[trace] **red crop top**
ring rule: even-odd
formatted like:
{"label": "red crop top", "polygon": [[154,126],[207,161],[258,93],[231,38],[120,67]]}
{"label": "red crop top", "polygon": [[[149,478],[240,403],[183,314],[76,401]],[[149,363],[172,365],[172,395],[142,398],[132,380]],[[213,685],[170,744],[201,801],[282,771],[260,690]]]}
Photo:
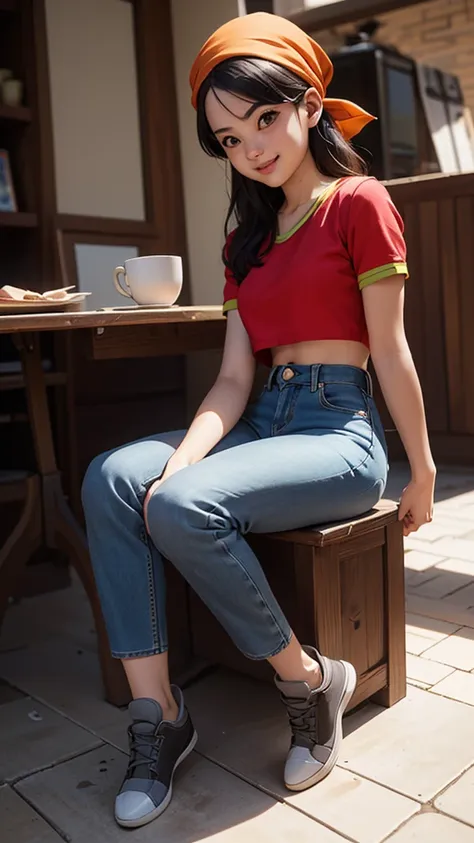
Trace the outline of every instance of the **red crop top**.
{"label": "red crop top", "polygon": [[361,292],[364,287],[386,277],[396,274],[408,276],[402,220],[385,187],[374,178],[358,176],[343,178],[333,183],[315,202],[304,217],[287,233],[279,237],[260,267],[252,268],[239,287],[229,269],[225,269],[224,312],[237,308],[249,336],[253,352],[257,360],[271,366],[271,348],[298,342],[335,339],[359,341],[370,348]]}

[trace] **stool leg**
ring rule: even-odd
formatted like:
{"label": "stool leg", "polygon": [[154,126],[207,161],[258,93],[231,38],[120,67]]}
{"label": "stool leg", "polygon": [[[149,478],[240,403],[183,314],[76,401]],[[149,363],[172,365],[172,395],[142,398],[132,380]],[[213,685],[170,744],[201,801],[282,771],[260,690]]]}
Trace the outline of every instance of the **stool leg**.
{"label": "stool leg", "polygon": [[0,551],[0,627],[8,605],[8,601],[21,577],[29,560],[33,554],[42,545],[42,520],[40,487],[38,475],[26,479],[26,496],[22,512],[19,521]]}
{"label": "stool leg", "polygon": [[406,654],[405,631],[405,596],[404,573],[403,529],[402,522],[395,522],[388,525],[386,529],[386,610],[385,614],[387,625],[386,636],[388,655],[387,659],[388,675],[388,685],[372,697],[373,701],[385,707],[391,706],[406,696]]}

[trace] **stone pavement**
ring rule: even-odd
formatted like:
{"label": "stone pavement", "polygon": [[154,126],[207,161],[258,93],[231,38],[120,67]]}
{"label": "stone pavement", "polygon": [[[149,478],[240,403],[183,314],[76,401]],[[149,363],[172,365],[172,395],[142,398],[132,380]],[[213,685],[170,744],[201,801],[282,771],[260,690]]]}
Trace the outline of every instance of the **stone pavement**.
{"label": "stone pavement", "polygon": [[[190,843],[212,839],[213,843],[291,843],[341,843],[348,840],[357,843],[474,843],[474,524],[474,472],[450,469],[439,471],[435,520],[406,542],[408,698],[388,710],[369,703],[344,719],[345,737],[339,763],[328,779],[309,791],[295,795],[282,788],[281,773],[288,737],[283,709],[273,688],[224,671],[214,671],[196,682],[185,692],[200,738],[197,747],[176,776],[174,801],[162,817],[147,827],[130,832],[117,828],[112,817],[113,798],[126,766],[125,745],[127,714],[103,702],[92,622],[85,598],[79,586],[22,602],[9,610],[0,641],[0,837],[2,843],[118,843],[131,833],[136,843]],[[392,473],[388,496],[399,497],[405,471],[397,466]]]}

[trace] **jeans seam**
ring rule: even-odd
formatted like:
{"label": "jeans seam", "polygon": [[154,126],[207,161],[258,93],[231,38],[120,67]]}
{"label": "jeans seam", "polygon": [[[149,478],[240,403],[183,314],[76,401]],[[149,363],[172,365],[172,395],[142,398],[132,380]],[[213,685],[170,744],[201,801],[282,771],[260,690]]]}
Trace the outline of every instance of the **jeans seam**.
{"label": "jeans seam", "polygon": [[285,641],[285,635],[280,625],[274,615],[271,609],[260,590],[248,571],[240,560],[232,552],[224,539],[220,538],[216,535],[216,531],[213,531],[213,535],[216,541],[220,542],[224,547],[226,551],[231,558],[239,567],[253,587],[256,593],[260,599],[263,605],[267,610],[272,620],[280,635],[282,642]]}
{"label": "jeans seam", "polygon": [[255,661],[261,661],[273,657],[277,655],[289,646],[293,633],[290,632],[289,636],[282,636],[282,642],[275,648],[265,654],[259,655],[252,655],[246,652],[241,651],[244,656],[250,660]]}
{"label": "jeans seam", "polygon": [[155,655],[160,654],[167,652],[167,648],[163,648],[160,646],[155,646],[157,647],[148,648],[144,650],[130,651],[123,651],[111,650],[112,657],[121,659]]}
{"label": "jeans seam", "polygon": [[[320,406],[323,408],[346,413],[352,415],[359,415],[358,411],[353,409],[335,405],[328,401],[325,395],[324,385],[318,389]],[[365,407],[365,417],[372,426],[372,419],[368,400],[369,396],[362,387],[359,387],[363,396]]]}
{"label": "jeans seam", "polygon": [[[294,416],[296,403],[300,393],[301,385],[297,384],[291,385],[294,393],[290,394],[290,399],[288,402],[288,406],[285,412],[283,423],[279,425],[278,423],[273,422],[271,429],[271,436],[277,435],[290,424]],[[278,408],[278,401],[275,416],[279,415]],[[282,391],[283,397],[285,394],[285,388]]]}
{"label": "jeans seam", "polygon": [[147,565],[148,594],[149,600],[149,605],[151,628],[153,645],[153,649],[159,648],[159,652],[163,652],[163,644],[161,637],[156,609],[156,593],[154,579],[152,552],[150,545],[150,541],[147,533],[143,529],[141,538],[147,549],[146,559]]}
{"label": "jeans seam", "polygon": [[[381,480],[376,480],[374,483],[365,489],[359,491],[355,496],[356,498],[360,498],[362,496],[366,494],[376,487],[380,481]],[[386,486],[386,482],[385,480],[385,484]]]}

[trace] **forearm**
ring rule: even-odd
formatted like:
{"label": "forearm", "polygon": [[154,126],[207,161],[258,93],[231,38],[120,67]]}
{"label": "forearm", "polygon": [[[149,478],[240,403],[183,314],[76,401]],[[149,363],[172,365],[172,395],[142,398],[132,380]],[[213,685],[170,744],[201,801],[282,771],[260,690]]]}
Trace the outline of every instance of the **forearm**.
{"label": "forearm", "polygon": [[374,354],[372,359],[387,407],[396,426],[409,460],[413,479],[421,479],[436,472],[429,443],[422,393],[418,377],[408,345],[405,340],[392,352],[379,355]]}
{"label": "forearm", "polygon": [[185,437],[173,456],[170,460],[170,464],[177,463],[194,464],[204,458],[212,449],[234,426],[241,416],[246,406],[250,392],[235,380],[220,376],[216,381],[200,406],[191,424]]}

